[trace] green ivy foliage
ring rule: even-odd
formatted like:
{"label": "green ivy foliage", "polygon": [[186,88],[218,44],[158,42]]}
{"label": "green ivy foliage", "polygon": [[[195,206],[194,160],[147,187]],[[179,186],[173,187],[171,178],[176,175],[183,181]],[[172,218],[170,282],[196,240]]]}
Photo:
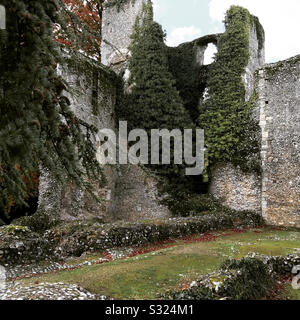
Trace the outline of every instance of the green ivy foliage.
{"label": "green ivy foliage", "polygon": [[210,70],[207,83],[209,98],[204,105],[204,112],[200,116],[198,120],[198,125],[205,130],[205,139],[208,146],[207,155],[208,163],[210,168],[217,163],[231,163],[239,166],[244,170],[253,170],[258,168],[256,162],[251,160],[252,155],[258,154],[259,150],[257,140],[258,124],[253,120],[251,115],[253,107],[255,103],[255,95],[249,102],[245,102],[245,88],[242,78],[250,57],[249,48],[249,32],[253,19],[248,10],[237,6],[232,6],[228,11],[225,21],[226,29],[225,33],[220,37],[218,45],[218,51],[215,61]]}
{"label": "green ivy foliage", "polygon": [[[144,6],[141,16],[137,18],[132,36],[131,55],[129,63],[130,75],[128,92],[118,103],[117,113],[119,119],[128,121],[129,129],[141,128],[146,130],[149,134],[151,129],[166,129],[170,130],[177,129],[183,130],[185,128],[191,129],[195,128],[189,113],[185,108],[183,101],[177,88],[175,79],[169,69],[168,53],[168,49],[164,43],[165,35],[160,25],[153,21],[153,10],[151,2],[147,2]],[[191,189],[193,183],[190,178],[185,175],[185,165],[177,165],[173,163],[173,152],[171,149],[171,165],[158,165],[148,166],[158,177],[160,181],[159,186],[160,192],[164,194],[168,193],[171,199],[175,198],[186,190]]]}
{"label": "green ivy foliage", "polygon": [[192,42],[182,44],[177,47],[167,47],[169,69],[176,81],[176,87],[180,94],[186,109],[189,113],[194,124],[196,124],[201,111],[199,108],[199,102],[202,97],[207,84],[207,78],[209,73],[210,67],[209,65],[200,65],[195,58],[200,47],[205,46],[209,43],[217,44],[218,35],[210,35],[197,39]]}
{"label": "green ivy foliage", "polygon": [[[239,166],[246,170],[258,169],[256,159],[251,155],[259,153],[257,139],[258,125],[252,118],[252,110],[255,104],[255,94],[247,104],[245,98],[245,89],[242,77],[249,60],[249,31],[252,24],[257,23],[246,9],[233,6],[227,13],[225,34],[203,39],[204,43],[191,42],[175,48],[168,48],[164,43],[165,36],[160,25],[153,21],[152,4],[144,5],[144,11],[136,22],[130,50],[132,55],[128,65],[131,72],[128,91],[118,104],[117,113],[120,119],[128,121],[130,129],[139,128],[150,130],[154,128],[178,129],[199,127],[205,129],[207,149],[206,162],[208,174],[215,163],[230,162]],[[168,196],[163,200],[176,215],[198,214],[210,210],[212,201],[195,194],[200,193],[207,193],[207,177],[186,177],[183,166],[170,165],[161,167],[154,167],[162,179],[160,186],[162,192],[167,192]],[[210,42],[218,43],[219,50],[214,63],[209,66],[199,66],[194,59],[198,45],[204,45]],[[199,100],[208,85],[209,98],[199,109]],[[166,177],[169,183],[164,183]]]}
{"label": "green ivy foliage", "polygon": [[64,64],[64,59],[56,44],[53,40],[53,24],[59,21],[58,13],[60,8],[56,0],[1,0],[0,3],[6,7],[7,17],[7,29],[5,33],[5,37],[1,37],[0,52],[0,212],[7,212],[11,202],[22,205],[26,196],[26,185],[24,181],[24,175],[30,183],[30,172],[35,172],[40,167],[49,170],[58,181],[71,180],[81,187],[92,192],[91,184],[87,180],[101,180],[102,171],[95,157],[94,136],[96,129],[76,117],[71,109],[69,100],[63,95],[63,91],[68,89],[67,84],[57,75],[56,68],[58,63]]}

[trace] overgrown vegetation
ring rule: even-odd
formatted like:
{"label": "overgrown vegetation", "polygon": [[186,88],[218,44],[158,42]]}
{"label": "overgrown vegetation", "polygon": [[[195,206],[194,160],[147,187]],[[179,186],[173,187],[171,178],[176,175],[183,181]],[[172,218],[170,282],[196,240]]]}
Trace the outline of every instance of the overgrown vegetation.
{"label": "overgrown vegetation", "polygon": [[[166,129],[171,130],[175,129],[194,128],[193,124],[176,87],[174,78],[169,70],[167,54],[167,48],[164,43],[164,39],[165,35],[160,25],[153,21],[153,10],[151,2],[143,6],[143,12],[136,21],[132,38],[132,44],[130,48],[132,55],[129,62],[129,68],[131,72],[129,83],[129,94],[125,95],[125,104],[124,100],[120,103],[117,111],[120,119],[128,121],[129,129],[144,128],[149,134],[152,129]],[[162,183],[162,187],[173,189],[177,186],[184,189],[188,184],[183,165],[176,165],[174,159],[174,152],[171,152],[171,165],[154,165],[150,167],[161,176],[163,181],[167,180],[169,184]],[[172,151],[174,149],[172,143],[171,144]],[[165,189],[162,191],[169,191]]]}
{"label": "overgrown vegetation", "polygon": [[240,167],[244,170],[257,170],[257,163],[251,159],[253,155],[258,154],[259,150],[258,143],[256,138],[259,127],[257,122],[253,120],[251,114],[255,101],[255,95],[249,102],[245,102],[245,88],[242,78],[249,60],[250,55],[249,50],[249,32],[253,19],[248,10],[237,6],[232,6],[227,13],[225,21],[226,30],[224,34],[220,36],[218,47],[218,52],[214,63],[211,67],[207,82],[209,99],[204,103],[204,111],[198,119],[198,123],[205,131],[206,144],[208,145],[207,153],[208,165],[210,170],[216,163],[231,163]]}
{"label": "overgrown vegetation", "polygon": [[217,300],[221,299],[234,300],[254,300],[261,299],[269,294],[274,286],[275,280],[268,267],[262,260],[254,258],[246,257],[240,260],[235,260],[229,259],[222,263],[219,270],[200,279],[199,278],[198,284],[191,288],[180,292],[169,293],[169,298],[175,299],[192,300]]}
{"label": "overgrown vegetation", "polygon": [[[128,120],[131,128],[143,128],[147,130],[155,128],[179,129],[200,127],[205,130],[207,148],[205,161],[206,171],[203,176],[193,177],[186,177],[181,167],[172,165],[164,168],[159,167],[158,174],[168,183],[161,183],[161,192],[170,194],[165,201],[175,214],[188,215],[195,209],[200,210],[206,206],[197,194],[206,193],[210,174],[215,165],[228,162],[240,167],[246,171],[260,171],[257,156],[259,152],[258,136],[259,128],[258,123],[252,118],[252,111],[256,101],[255,92],[249,102],[245,102],[245,87],[242,78],[250,57],[249,48],[249,28],[255,26],[258,33],[260,50],[263,44],[263,30],[257,18],[251,16],[248,10],[233,5],[228,11],[225,22],[226,32],[221,35],[209,36],[199,40],[204,43],[196,41],[182,45],[177,48],[168,48],[163,44],[164,35],[160,26],[153,21],[152,7],[150,3],[144,7],[145,12],[137,20],[131,48],[132,55],[129,65],[131,76],[129,82],[129,88],[130,94],[126,96],[127,102],[121,104],[124,109],[118,110],[121,119]],[[214,63],[208,66],[199,66],[195,58],[199,45],[204,45],[211,42],[218,43],[218,50]],[[209,98],[200,105],[199,103],[207,86]],[[183,205],[177,205],[179,194]]]}
{"label": "overgrown vegetation", "polygon": [[207,84],[207,80],[209,73],[210,65],[200,65],[196,58],[199,49],[211,43],[217,44],[219,35],[208,35],[190,42],[182,44],[177,47],[167,47],[169,69],[176,81],[176,87],[179,92],[186,109],[189,113],[192,120],[195,125],[201,112],[199,108],[199,103],[202,97]]}
{"label": "overgrown vegetation", "polygon": [[129,67],[131,74],[128,85],[132,86],[131,92],[128,97],[129,101],[127,108],[123,112],[123,117],[127,117],[131,128],[143,128],[148,131],[154,128],[164,129],[184,128],[190,125],[190,120],[183,106],[182,101],[176,88],[174,79],[168,69],[167,52],[164,42],[165,35],[160,25],[153,21],[153,12],[152,3],[144,5],[143,14],[137,18],[132,37],[132,44],[130,48],[132,56],[129,62]]}
{"label": "overgrown vegetation", "polygon": [[54,23],[60,23],[58,2],[54,0],[45,0],[31,1],[17,0],[12,6],[10,1],[2,0],[1,3],[6,7],[7,17],[7,29],[5,33],[5,37],[1,37],[0,50],[0,191],[0,211],[7,214],[12,201],[19,205],[26,205],[25,200],[27,193],[27,187],[22,176],[30,182],[30,173],[38,171],[38,166],[49,170],[58,181],[72,180],[79,186],[92,192],[90,180],[101,181],[102,171],[95,157],[95,149],[93,141],[96,129],[76,117],[70,108],[70,102],[63,94],[63,90],[68,90],[68,86],[56,73],[57,63],[64,64],[64,58],[53,40],[53,29]]}
{"label": "overgrown vegetation", "polygon": [[187,43],[189,44],[184,44],[176,48],[172,47],[167,48],[168,52],[168,60],[169,68],[176,82],[176,88],[180,94],[186,110],[187,110],[194,124],[200,115],[199,102],[205,90],[209,66],[200,66],[195,59],[197,47],[197,43]]}

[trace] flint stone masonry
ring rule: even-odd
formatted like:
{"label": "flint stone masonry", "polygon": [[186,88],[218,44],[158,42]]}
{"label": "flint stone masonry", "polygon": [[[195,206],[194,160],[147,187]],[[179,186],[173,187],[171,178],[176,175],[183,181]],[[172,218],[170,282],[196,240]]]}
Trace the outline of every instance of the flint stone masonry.
{"label": "flint stone masonry", "polygon": [[5,30],[6,28],[6,10],[4,6],[2,5],[0,5],[0,30]]}
{"label": "flint stone masonry", "polygon": [[5,226],[0,228],[0,265],[4,266],[4,267],[8,266],[32,263],[35,263],[49,259],[54,256],[54,248],[52,242],[31,231],[29,228],[21,226]]}
{"label": "flint stone masonry", "polygon": [[167,207],[159,203],[160,198],[159,198],[156,179],[147,174],[142,168],[136,165],[127,165],[125,166],[121,166],[119,172],[119,177],[116,186],[116,191],[115,204],[118,209],[118,217],[124,220],[133,220],[147,218],[151,219],[166,218],[170,216],[170,212]]}
{"label": "flint stone masonry", "polygon": [[216,169],[213,174],[213,180],[210,187],[210,191],[215,197],[219,201],[224,205],[235,210],[242,211],[248,211],[261,212],[261,182],[258,176],[254,174],[246,174],[239,169],[234,167],[231,165],[227,165],[225,166],[221,166]]}
{"label": "flint stone masonry", "polygon": [[250,58],[244,74],[243,79],[245,86],[246,92],[245,96],[245,100],[247,101],[251,98],[255,84],[255,72],[262,67],[265,63],[265,48],[264,44],[260,49],[260,44],[259,42],[257,30],[255,25],[252,25],[250,29],[249,38],[249,44]]}
{"label": "flint stone masonry", "polygon": [[103,28],[102,35],[103,39],[101,49],[102,64],[111,67],[114,71],[119,72],[126,63],[130,54],[128,49],[131,43],[131,36],[137,16],[141,13],[144,3],[147,3],[147,0],[130,0],[126,3],[118,10],[117,6],[109,7],[104,6],[103,19]]}
{"label": "flint stone masonry", "polygon": [[258,104],[260,108],[260,123],[262,130],[262,166],[263,170],[262,193],[262,210],[263,216],[267,223],[275,225],[280,225],[296,227],[300,227],[300,55],[288,60],[265,66],[259,73],[259,88],[258,92],[259,96]]}

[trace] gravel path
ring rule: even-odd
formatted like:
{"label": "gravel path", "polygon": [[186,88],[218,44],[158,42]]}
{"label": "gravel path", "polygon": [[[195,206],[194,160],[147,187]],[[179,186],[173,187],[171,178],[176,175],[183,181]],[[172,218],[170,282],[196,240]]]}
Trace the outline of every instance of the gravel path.
{"label": "gravel path", "polygon": [[22,265],[11,268],[0,266],[0,300],[106,300],[107,297],[93,294],[75,284],[73,285],[62,283],[43,283],[27,286],[23,286],[18,280],[22,278],[31,278],[40,274],[62,271],[63,270],[71,270],[92,265],[106,263],[112,260],[120,259],[127,256],[133,249],[124,249],[122,250],[109,250],[106,252],[110,255],[110,259],[99,257],[99,258],[75,264],[52,262],[40,265]]}

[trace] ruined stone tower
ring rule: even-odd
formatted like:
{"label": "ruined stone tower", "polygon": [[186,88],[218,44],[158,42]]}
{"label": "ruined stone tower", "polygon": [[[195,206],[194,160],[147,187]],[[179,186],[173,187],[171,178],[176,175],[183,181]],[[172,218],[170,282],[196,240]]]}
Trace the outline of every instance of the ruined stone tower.
{"label": "ruined stone tower", "polygon": [[118,73],[129,58],[129,51],[128,49],[131,43],[131,36],[136,19],[142,12],[143,4],[147,3],[148,0],[131,0],[126,2],[120,7],[115,6],[111,7],[104,7],[102,27],[102,36],[103,40],[101,50],[102,63]]}

